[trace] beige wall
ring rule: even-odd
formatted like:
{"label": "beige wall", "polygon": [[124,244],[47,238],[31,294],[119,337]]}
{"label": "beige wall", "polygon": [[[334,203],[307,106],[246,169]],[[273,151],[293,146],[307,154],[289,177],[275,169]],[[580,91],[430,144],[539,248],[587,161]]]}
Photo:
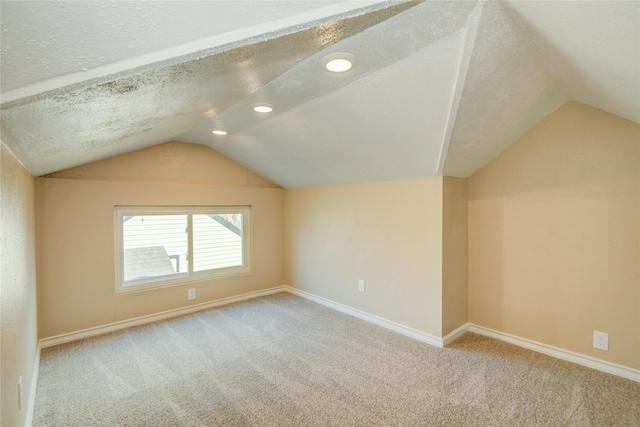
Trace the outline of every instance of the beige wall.
{"label": "beige wall", "polygon": [[279,186],[254,173],[248,169],[206,146],[176,142],[170,142],[160,145],[54,173],[44,176],[52,178],[117,181],[157,182],[228,185],[233,186],[279,188]]}
{"label": "beige wall", "polygon": [[[17,426],[24,425],[30,393],[35,392],[31,387],[37,352],[37,326],[35,248],[35,180],[18,162],[4,146],[0,143],[0,223],[2,239],[0,248],[1,342],[1,426]],[[22,377],[23,400],[21,410],[18,404],[18,379]]]}
{"label": "beige wall", "polygon": [[442,325],[442,336],[446,335],[468,322],[468,248],[467,243],[468,229],[467,206],[467,179],[446,177],[443,180],[443,255],[442,310],[443,314]]}
{"label": "beige wall", "polygon": [[[234,176],[230,159],[221,156],[215,161],[200,166],[196,159],[201,153],[195,153],[185,144],[186,150],[178,156],[194,157],[194,162],[188,167],[181,163],[166,162],[164,171],[158,171],[153,148],[146,150],[147,157],[134,153],[111,159],[104,176],[111,174],[118,180],[92,180],[41,178],[37,179],[38,275],[38,301],[40,338],[47,337],[186,306],[282,285],[284,281],[283,272],[283,220],[284,190],[277,188],[243,187],[233,185],[247,178],[244,169]],[[115,295],[114,258],[114,209],[115,205],[252,205],[252,256],[253,270],[251,274],[212,279],[137,293]],[[226,170],[225,185],[160,182],[150,182],[159,174],[157,181],[176,179],[187,180],[206,173],[197,168]],[[121,171],[129,166],[131,154],[136,158],[136,178],[141,181],[121,181]],[[187,301],[187,288],[196,288],[197,299],[193,301]],[[95,175],[88,170],[83,176]]]}
{"label": "beige wall", "polygon": [[[568,101],[468,180],[469,252],[469,316],[472,323],[634,368],[640,368],[640,265],[639,261],[640,147],[640,127],[636,124],[584,105]],[[610,347],[608,352],[592,348],[593,329],[609,333]]]}
{"label": "beige wall", "polygon": [[[285,193],[285,280],[288,285],[439,337],[442,332],[441,292],[442,272],[442,177],[302,189],[287,189]],[[366,280],[366,293],[358,293],[358,279]]]}

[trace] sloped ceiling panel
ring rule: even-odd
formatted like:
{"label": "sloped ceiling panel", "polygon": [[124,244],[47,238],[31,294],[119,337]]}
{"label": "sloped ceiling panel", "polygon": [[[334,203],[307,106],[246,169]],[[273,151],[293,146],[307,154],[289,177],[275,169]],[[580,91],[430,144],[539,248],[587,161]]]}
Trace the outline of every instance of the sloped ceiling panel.
{"label": "sloped ceiling panel", "polygon": [[[411,55],[465,27],[472,4],[468,3],[434,2],[417,3],[413,7],[352,36],[344,38],[326,48],[320,50],[273,80],[267,83],[235,105],[219,113],[185,136],[189,142],[206,143],[216,141],[211,135],[211,130],[218,127],[223,127],[232,134],[251,126],[266,118],[270,120],[289,109],[315,98],[336,90]],[[357,66],[347,73],[340,74],[329,73],[321,69],[322,58],[329,54],[337,52],[347,52],[357,56]],[[269,102],[277,108],[270,116],[255,115],[250,108],[256,102]],[[437,64],[438,56],[431,60]]]}
{"label": "sloped ceiling panel", "polygon": [[51,2],[0,1],[2,33],[2,58],[0,65],[3,104],[69,86],[93,85],[132,75],[146,70],[169,66],[300,31],[338,20],[389,7],[390,3],[379,0],[366,0],[355,2],[299,0],[275,1],[251,0],[235,1],[227,0],[182,2],[166,1],[62,1]]}
{"label": "sloped ceiling panel", "polygon": [[455,33],[409,57],[356,81],[340,90],[316,99],[228,138],[221,138],[210,146],[231,158],[240,160],[251,169],[284,187],[303,187],[433,176],[436,170],[450,105],[463,37],[461,33]]}
{"label": "sloped ceiling panel", "polygon": [[[186,8],[178,2],[105,1],[97,2],[8,2],[2,2],[2,13],[11,16],[11,21],[4,23],[12,28],[3,34],[2,93],[32,83],[130,58],[159,50],[226,33],[237,29],[237,22],[241,20],[245,28],[303,13],[335,2],[282,2],[272,3],[245,1],[242,8],[232,2],[200,2],[197,8]],[[167,31],[177,26],[182,31]],[[83,26],[76,26],[76,22],[84,22]],[[49,19],[43,21],[43,15]]]}
{"label": "sloped ceiling panel", "polygon": [[42,175],[172,140],[205,119],[237,103],[316,51],[388,18],[410,6],[410,3],[396,6],[284,36],[168,67],[151,70],[132,76],[84,88],[56,91],[44,97],[15,103],[2,112],[3,139],[34,175]]}
{"label": "sloped ceiling panel", "polygon": [[486,2],[483,7],[476,35],[469,40],[474,46],[447,153],[443,172],[445,176],[468,177],[492,159],[539,121],[566,101],[567,97],[539,60],[537,53],[520,28],[513,20],[500,2]]}
{"label": "sloped ceiling panel", "polygon": [[[435,176],[462,51],[466,24],[473,9],[473,3],[424,2],[390,19],[318,52],[238,103],[180,137],[181,141],[206,144],[286,187],[324,185],[429,176]],[[358,65],[352,72],[342,75],[328,73],[320,67],[322,57],[337,50],[356,54]],[[268,118],[252,112],[251,105],[259,101],[266,101],[278,107]],[[210,131],[220,127],[231,133],[224,137],[215,137]]]}
{"label": "sloped ceiling panel", "polygon": [[572,99],[604,110],[636,122],[640,124],[640,1],[521,2],[509,2],[514,15],[531,40],[537,53],[566,94]]}

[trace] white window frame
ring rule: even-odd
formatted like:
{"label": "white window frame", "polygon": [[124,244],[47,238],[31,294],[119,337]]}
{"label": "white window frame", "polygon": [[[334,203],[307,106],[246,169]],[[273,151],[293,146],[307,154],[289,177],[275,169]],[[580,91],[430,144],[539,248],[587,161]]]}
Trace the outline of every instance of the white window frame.
{"label": "white window frame", "polygon": [[[115,261],[116,293],[123,293],[178,285],[194,281],[199,281],[211,278],[219,278],[234,275],[251,273],[251,206],[115,206]],[[243,218],[242,231],[242,255],[243,265],[195,272],[193,270],[193,257],[189,256],[189,263],[188,272],[171,275],[133,281],[125,286],[124,277],[123,216],[153,215],[177,215],[182,214],[187,215],[188,227],[187,242],[189,255],[193,253],[193,237],[192,214],[211,214],[218,214],[241,213]]]}

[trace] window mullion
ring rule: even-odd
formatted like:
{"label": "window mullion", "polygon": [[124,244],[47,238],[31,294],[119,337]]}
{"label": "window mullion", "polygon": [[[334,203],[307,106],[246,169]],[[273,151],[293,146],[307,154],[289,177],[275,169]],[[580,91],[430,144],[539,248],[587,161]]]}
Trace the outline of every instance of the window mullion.
{"label": "window mullion", "polygon": [[187,227],[188,233],[187,232],[188,247],[188,275],[192,275],[193,269],[193,261],[194,257],[193,246],[193,226],[192,213],[187,213]]}

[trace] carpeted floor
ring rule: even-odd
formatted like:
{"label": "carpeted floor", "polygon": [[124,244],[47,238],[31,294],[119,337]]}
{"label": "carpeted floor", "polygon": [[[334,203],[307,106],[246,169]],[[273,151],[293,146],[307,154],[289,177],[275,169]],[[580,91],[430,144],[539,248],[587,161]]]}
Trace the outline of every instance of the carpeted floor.
{"label": "carpeted floor", "polygon": [[444,426],[640,426],[640,384],[473,334],[466,334],[446,349],[439,349],[287,293],[283,293],[45,349],[42,353],[33,426]]}

